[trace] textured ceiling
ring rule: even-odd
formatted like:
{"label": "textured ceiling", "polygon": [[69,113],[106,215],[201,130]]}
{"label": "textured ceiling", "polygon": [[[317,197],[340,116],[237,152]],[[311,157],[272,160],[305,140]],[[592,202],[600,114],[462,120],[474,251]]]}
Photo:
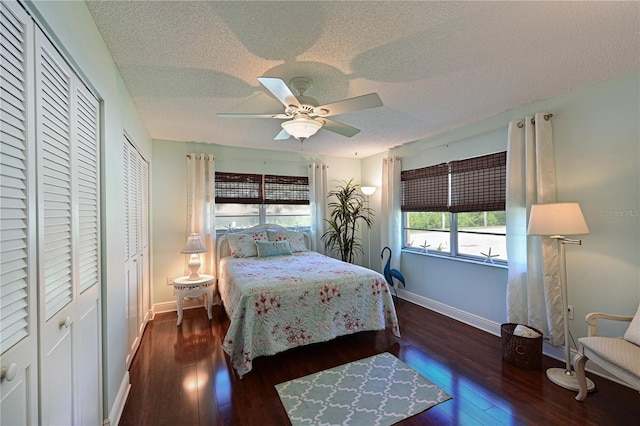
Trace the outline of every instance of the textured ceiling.
{"label": "textured ceiling", "polygon": [[350,139],[323,129],[303,143],[305,154],[364,157],[545,98],[551,97],[640,68],[640,2],[359,2],[121,1],[86,1],[89,8],[153,139],[202,142],[285,151],[301,151],[300,143],[294,139],[274,141],[281,119],[218,119],[218,112],[239,113],[282,112],[282,106],[256,79],[261,76],[278,77],[286,81],[301,75],[314,81],[306,94],[323,104],[373,92],[378,92],[385,106],[334,116],[335,120],[363,130]]}

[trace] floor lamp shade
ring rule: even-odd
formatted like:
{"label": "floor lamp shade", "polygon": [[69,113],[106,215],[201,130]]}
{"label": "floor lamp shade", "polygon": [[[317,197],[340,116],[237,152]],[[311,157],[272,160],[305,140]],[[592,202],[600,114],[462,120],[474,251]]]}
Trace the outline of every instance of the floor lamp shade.
{"label": "floor lamp shade", "polygon": [[579,203],[553,203],[549,204],[540,204],[532,205],[527,234],[532,235],[555,236],[564,235],[574,235],[589,234],[589,230],[580,207]]}
{"label": "floor lamp shade", "polygon": [[[568,293],[566,265],[566,244],[576,244],[580,245],[582,241],[578,239],[567,239],[565,235],[574,235],[589,234],[589,230],[580,207],[579,203],[551,203],[531,205],[527,235],[536,235],[547,236],[557,240],[560,256],[560,282],[564,325],[565,351],[565,368],[549,368],[546,373],[549,380],[558,385],[567,389],[578,391],[579,387],[576,375],[572,370],[568,311]],[[596,386],[591,380],[587,378],[587,390],[593,390]]]}
{"label": "floor lamp shade", "polygon": [[376,190],[376,187],[374,186],[361,186],[360,190],[364,195],[369,196],[374,194]]}
{"label": "floor lamp shade", "polygon": [[196,280],[200,278],[198,271],[201,264],[198,254],[208,251],[202,242],[198,233],[192,233],[188,238],[185,246],[181,252],[183,254],[191,254],[188,264],[191,273],[188,280]]}

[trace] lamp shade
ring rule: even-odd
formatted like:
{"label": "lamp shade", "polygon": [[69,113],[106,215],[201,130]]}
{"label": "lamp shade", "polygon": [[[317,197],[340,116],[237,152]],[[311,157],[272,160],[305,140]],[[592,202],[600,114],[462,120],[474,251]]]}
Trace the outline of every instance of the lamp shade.
{"label": "lamp shade", "polygon": [[532,205],[530,214],[527,234],[532,235],[555,236],[589,234],[589,230],[580,207],[579,203],[551,203],[549,204],[540,204]]}
{"label": "lamp shade", "polygon": [[376,187],[374,186],[361,186],[360,189],[363,194],[369,196],[375,193],[376,189]]}
{"label": "lamp shade", "polygon": [[189,236],[184,248],[181,252],[182,254],[186,254],[203,253],[207,251],[206,247],[202,244],[199,233],[193,233]]}
{"label": "lamp shade", "polygon": [[282,128],[286,130],[289,134],[297,139],[305,139],[313,135],[322,127],[322,123],[307,117],[300,116],[295,118],[292,120],[283,122],[281,125]]}

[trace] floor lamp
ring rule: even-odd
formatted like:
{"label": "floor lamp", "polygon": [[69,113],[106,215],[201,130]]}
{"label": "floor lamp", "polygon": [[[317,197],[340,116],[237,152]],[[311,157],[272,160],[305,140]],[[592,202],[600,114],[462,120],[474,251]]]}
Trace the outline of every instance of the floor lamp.
{"label": "floor lamp", "polygon": [[[367,206],[368,209],[370,208],[369,197],[374,194],[376,190],[376,186],[361,186],[360,191],[366,196]],[[370,237],[370,228],[368,228],[368,268],[370,269],[371,250]],[[370,220],[370,214],[369,210],[367,211],[368,215],[368,216]]]}
{"label": "floor lamp", "polygon": [[[580,207],[578,203],[552,203],[532,205],[530,214],[527,234],[546,236],[557,240],[560,257],[560,280],[564,326],[566,364],[564,368],[549,368],[546,373],[549,380],[558,385],[567,389],[578,391],[579,387],[576,376],[572,369],[568,311],[568,298],[565,244],[572,244],[581,245],[582,241],[578,239],[570,239],[564,236],[569,235],[589,234],[589,230]],[[595,387],[593,382],[587,378],[587,389],[592,391]]]}

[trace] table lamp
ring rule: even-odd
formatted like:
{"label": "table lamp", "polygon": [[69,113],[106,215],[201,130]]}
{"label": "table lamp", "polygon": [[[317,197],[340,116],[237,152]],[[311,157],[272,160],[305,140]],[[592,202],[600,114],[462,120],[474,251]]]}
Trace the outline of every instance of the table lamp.
{"label": "table lamp", "polygon": [[200,257],[198,255],[199,253],[203,253],[207,251],[206,247],[202,244],[199,233],[193,233],[189,236],[184,249],[180,252],[183,254],[191,254],[188,264],[191,273],[189,277],[189,281],[198,280],[200,277],[198,271],[201,265]]}

